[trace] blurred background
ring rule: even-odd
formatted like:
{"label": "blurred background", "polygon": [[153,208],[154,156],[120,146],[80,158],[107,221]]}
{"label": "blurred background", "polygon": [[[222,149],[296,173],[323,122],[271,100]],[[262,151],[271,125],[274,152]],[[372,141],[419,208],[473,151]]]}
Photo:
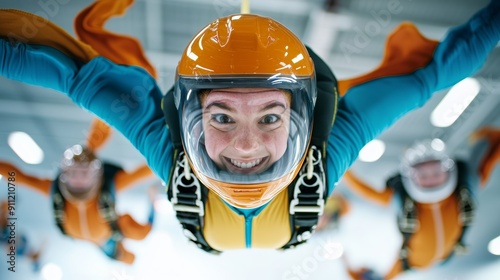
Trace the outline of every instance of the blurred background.
{"label": "blurred background", "polygon": [[[148,211],[147,189],[152,186],[158,189],[155,205],[157,215],[152,232],[142,241],[127,241],[124,245],[136,254],[136,262],[130,266],[108,259],[94,244],[69,238],[59,232],[51,216],[51,203],[45,196],[18,185],[16,189],[16,231],[25,233],[31,247],[41,251],[39,272],[33,272],[29,259],[17,258],[15,273],[7,270],[7,254],[1,253],[0,279],[95,279],[112,280],[179,279],[348,279],[346,264],[353,268],[370,267],[380,274],[386,273],[397,257],[401,244],[401,238],[395,222],[398,205],[394,203],[387,207],[382,207],[362,199],[350,190],[342,180],[334,192],[345,197],[351,209],[340,220],[337,227],[316,234],[307,244],[289,251],[259,250],[228,251],[217,257],[199,250],[184,237],[159,180],[152,178],[119,195],[117,199],[118,213],[129,213],[140,222],[146,222]],[[271,17],[287,26],[326,61],[339,79],[354,77],[378,66],[382,58],[386,36],[402,21],[413,21],[425,36],[440,40],[449,28],[461,24],[489,2],[484,0],[420,0],[329,0],[250,0],[250,12]],[[479,73],[461,85],[473,88],[461,89],[466,98],[455,99],[443,109],[445,116],[435,110],[450,90],[437,93],[425,106],[405,116],[369,146],[380,150],[365,150],[351,168],[358,176],[378,190],[384,189],[386,178],[397,171],[401,154],[414,140],[430,138],[442,139],[453,157],[467,160],[474,157],[469,148],[468,135],[484,126],[500,126],[500,48],[497,47]],[[75,105],[66,97],[52,90],[26,85],[0,77],[0,160],[10,162],[29,174],[44,178],[54,178],[62,152],[69,147],[84,140],[93,116]],[[140,40],[148,57],[159,73],[158,83],[165,92],[173,83],[177,61],[188,42],[202,27],[219,17],[239,12],[241,2],[236,0],[137,0],[125,16],[112,19],[105,27],[112,31],[133,36]],[[500,236],[500,171],[497,167],[487,185],[478,194],[479,204],[476,221],[464,240],[470,246],[468,255],[454,257],[447,262],[425,270],[409,271],[397,279],[498,279],[500,274],[500,257],[491,244]],[[13,8],[28,11],[49,19],[74,36],[73,20],[77,13],[94,1],[59,0],[15,1],[0,0],[0,8]],[[121,165],[127,170],[132,170],[144,163],[144,159],[121,134],[116,132],[98,154],[101,158]],[[31,163],[22,160],[8,141],[11,134],[19,131],[28,134],[41,149],[43,157]],[[1,180],[0,199],[7,199],[7,180]],[[391,5],[399,5],[398,13],[390,12]]]}

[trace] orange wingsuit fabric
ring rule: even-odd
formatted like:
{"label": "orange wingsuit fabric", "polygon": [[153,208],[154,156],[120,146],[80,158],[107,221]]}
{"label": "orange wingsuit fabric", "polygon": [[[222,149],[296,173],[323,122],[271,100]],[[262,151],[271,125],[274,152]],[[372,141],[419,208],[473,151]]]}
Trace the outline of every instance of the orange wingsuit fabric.
{"label": "orange wingsuit fabric", "polygon": [[123,15],[126,11],[134,2],[133,0],[103,0],[95,2],[80,12],[74,20],[74,25],[75,31],[79,39],[89,45],[101,55],[118,64],[132,65],[143,67],[151,75],[155,78],[157,78],[156,70],[150,63],[146,57],[139,41],[132,37],[120,34],[116,34],[104,29],[105,22],[114,16]]}
{"label": "orange wingsuit fabric", "polygon": [[397,27],[389,36],[386,42],[384,56],[380,65],[374,70],[364,75],[350,79],[342,80],[338,81],[339,93],[342,96],[352,87],[378,78],[406,74],[413,72],[419,68],[423,67],[431,61],[435,49],[440,42],[426,38],[420,33],[415,25],[409,22],[404,22]]}
{"label": "orange wingsuit fabric", "polygon": [[[458,201],[456,196],[452,195],[447,198],[439,202],[430,204],[416,203],[419,224],[419,230],[412,235],[408,245],[411,253],[408,258],[409,266],[415,268],[425,268],[445,259],[452,251],[461,233],[462,225],[459,219]],[[352,172],[348,171],[343,177],[348,185],[352,190],[370,200],[378,203],[387,205],[392,197],[393,193],[392,189],[387,188],[382,192],[378,192],[354,176]],[[391,279],[403,272],[401,260],[399,258],[391,269],[383,279]]]}
{"label": "orange wingsuit fabric", "polygon": [[[90,46],[76,40],[64,30],[51,22],[42,18],[20,10],[10,9],[6,9],[2,11],[2,16],[5,20],[2,24],[4,25],[0,32],[0,36],[12,42],[26,42],[28,41],[32,44],[40,44],[49,46],[57,49],[72,58],[82,62],[87,62],[99,54]],[[15,35],[16,34],[23,34],[23,36]]]}
{"label": "orange wingsuit fabric", "polygon": [[88,133],[86,141],[86,147],[95,153],[98,150],[103,147],[105,143],[109,140],[112,130],[107,124],[98,118],[94,118],[91,124],[89,133]]}

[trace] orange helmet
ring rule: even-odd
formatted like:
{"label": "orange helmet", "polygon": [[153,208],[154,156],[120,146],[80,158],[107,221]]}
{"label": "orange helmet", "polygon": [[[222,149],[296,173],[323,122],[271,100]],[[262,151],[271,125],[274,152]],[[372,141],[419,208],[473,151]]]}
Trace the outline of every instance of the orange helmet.
{"label": "orange helmet", "polygon": [[[273,19],[251,14],[237,14],[218,19],[203,28],[189,43],[182,56],[177,68],[174,98],[179,114],[183,147],[195,174],[203,184],[233,206],[244,208],[253,208],[263,205],[288,186],[298,173],[306,154],[311,136],[315,101],[317,96],[315,75],[313,62],[302,42],[288,29]],[[204,109],[202,95],[207,92],[231,89],[236,89],[237,94],[245,95],[245,89],[254,89],[258,88],[285,92],[289,101],[289,116],[286,125],[287,139],[284,143],[283,154],[267,168],[254,173],[246,172],[234,172],[215,163],[213,157],[210,157],[205,144],[206,132],[203,122]],[[264,161],[260,159],[245,163],[239,163],[227,158],[227,165],[234,164],[233,169],[254,167]]]}

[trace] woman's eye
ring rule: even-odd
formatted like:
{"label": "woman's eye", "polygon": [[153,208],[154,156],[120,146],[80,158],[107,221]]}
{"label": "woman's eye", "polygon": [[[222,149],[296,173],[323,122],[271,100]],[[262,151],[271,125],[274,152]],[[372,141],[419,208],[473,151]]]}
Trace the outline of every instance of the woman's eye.
{"label": "woman's eye", "polygon": [[280,116],[273,114],[268,114],[270,115],[266,115],[261,119],[260,123],[267,124],[271,124],[275,123],[281,119]]}
{"label": "woman's eye", "polygon": [[225,114],[213,114],[211,118],[213,120],[218,123],[226,124],[227,123],[233,123],[233,121],[230,117]]}

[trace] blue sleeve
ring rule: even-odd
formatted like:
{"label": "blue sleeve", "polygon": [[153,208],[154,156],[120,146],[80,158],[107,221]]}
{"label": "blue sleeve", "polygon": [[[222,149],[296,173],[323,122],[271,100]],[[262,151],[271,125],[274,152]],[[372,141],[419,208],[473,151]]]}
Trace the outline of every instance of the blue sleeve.
{"label": "blue sleeve", "polygon": [[21,43],[13,44],[0,39],[0,75],[29,84],[50,88],[61,92],[71,98],[75,103],[93,113],[120,132],[143,154],[152,170],[165,181],[167,181],[171,164],[172,145],[170,139],[169,132],[165,124],[162,111],[160,106],[162,95],[159,88],[151,76],[141,68],[117,65],[102,57],[97,57],[85,64],[74,61],[56,49],[47,46],[31,45]]}
{"label": "blue sleeve", "polygon": [[329,180],[329,192],[333,191],[334,185],[357,158],[359,152],[365,144],[374,139],[407,113],[422,106],[431,98],[433,93],[451,86],[465,78],[477,72],[482,66],[490,53],[500,39],[500,1],[494,1],[477,13],[466,23],[450,30],[445,38],[437,47],[432,60],[427,66],[407,75],[380,78],[351,88],[339,102],[337,117],[330,135],[327,150],[327,169]]}

